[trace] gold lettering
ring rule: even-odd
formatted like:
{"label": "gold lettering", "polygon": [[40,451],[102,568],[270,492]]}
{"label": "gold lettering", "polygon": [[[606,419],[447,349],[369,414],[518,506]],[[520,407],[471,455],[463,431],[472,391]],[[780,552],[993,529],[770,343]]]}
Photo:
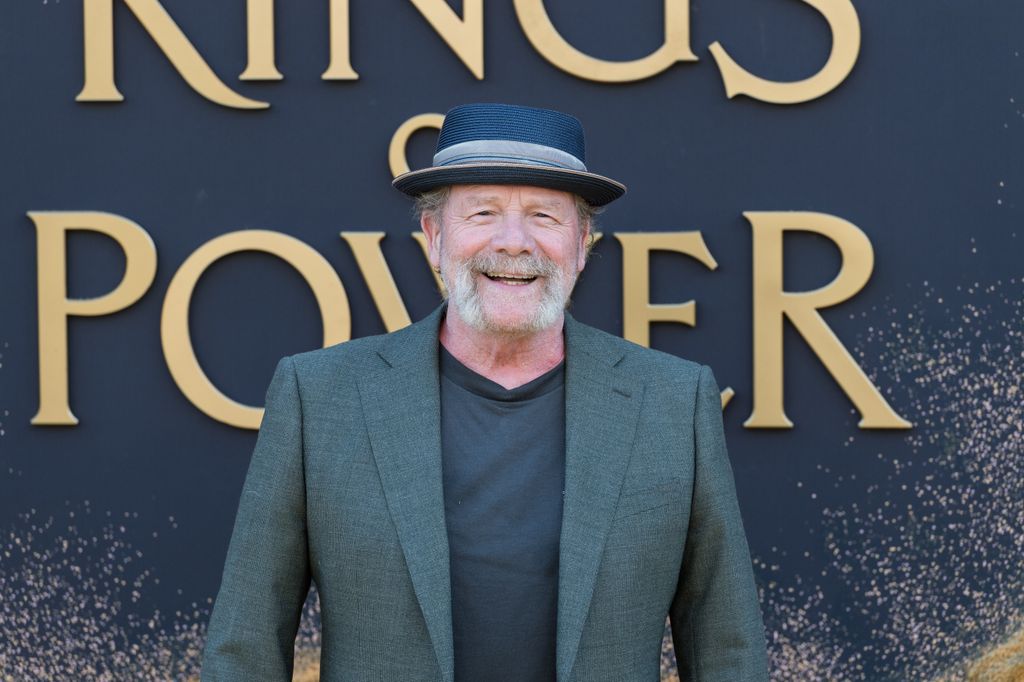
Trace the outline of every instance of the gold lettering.
{"label": "gold lettering", "polygon": [[82,91],[76,96],[76,101],[123,101],[124,97],[115,86],[114,74],[113,0],[83,0],[84,54],[84,82]]}
{"label": "gold lettering", "polygon": [[390,169],[393,177],[409,172],[410,168],[406,157],[406,147],[409,139],[415,131],[427,128],[434,128],[440,130],[444,119],[444,114],[428,113],[413,116],[400,125],[393,135],[389,145],[388,157]]}
{"label": "gold lettering", "polygon": [[372,298],[388,332],[396,331],[412,323],[379,244],[385,236],[385,232],[340,232],[341,236],[350,247],[371,293]]}
{"label": "gold lettering", "polygon": [[322,80],[356,80],[360,77],[351,66],[350,54],[349,0],[330,0],[330,64],[322,75]]}
{"label": "gold lettering", "polygon": [[275,65],[275,39],[274,0],[247,0],[247,26],[248,62],[245,71],[238,77],[242,80],[280,80],[284,78]]}
{"label": "gold lettering", "polygon": [[[39,333],[40,407],[30,422],[35,425],[76,425],[78,421],[69,406],[67,318],[72,315],[87,316],[105,315],[119,311],[135,303],[148,290],[154,279],[157,263],[156,247],[149,235],[141,226],[123,217],[101,212],[56,212],[40,211],[27,214],[35,225],[37,234],[38,319]],[[66,233],[71,230],[90,230],[106,235],[118,243],[125,255],[125,272],[119,284],[111,291],[103,296],[87,299],[69,299],[67,295]]]}
{"label": "gold lettering", "polygon": [[728,99],[743,94],[761,101],[779,104],[791,104],[809,101],[827,94],[845,80],[853,68],[859,53],[861,37],[859,19],[850,0],[802,0],[821,13],[829,24],[832,37],[832,48],[825,65],[814,75],[806,79],[793,82],[776,82],[757,77],[740,67],[726,52],[719,42],[712,43],[709,49],[719,68]]}
{"label": "gold lettering", "polygon": [[731,387],[727,387],[727,388],[721,391],[721,405],[723,409],[729,404],[735,395],[735,391]]}
{"label": "gold lettering", "polygon": [[717,269],[717,263],[711,254],[699,231],[682,232],[634,233],[618,233],[614,235],[622,246],[623,290],[623,338],[646,347],[650,346],[649,332],[651,323],[656,321],[681,323],[693,327],[696,321],[696,305],[694,301],[677,304],[650,304],[650,251],[673,251],[693,257],[712,270]]}
{"label": "gold lettering", "polygon": [[[754,408],[744,425],[748,428],[790,428],[794,425],[785,414],[783,403],[783,320],[786,316],[802,336],[861,414],[860,428],[902,429],[912,426],[892,409],[820,315],[818,309],[835,305],[855,295],[869,279],[873,268],[873,250],[869,239],[856,225],[837,217],[814,212],[744,212],[753,229],[754,375]],[[784,292],[783,287],[783,237],[786,230],[802,230],[824,236],[836,244],[841,254],[841,269],[832,282],[816,290],[804,292]]]}
{"label": "gold lettering", "polygon": [[[615,237],[622,244],[623,262],[623,338],[646,347],[650,347],[650,325],[654,322],[675,322],[691,326],[696,325],[696,305],[694,300],[679,304],[652,304],[649,297],[650,281],[650,251],[671,251],[681,253],[695,258],[711,270],[717,269],[717,263],[710,252],[699,231],[681,232],[637,233],[615,233]],[[735,394],[734,389],[727,387],[721,393],[721,405],[724,410]]]}
{"label": "gold lettering", "polygon": [[477,79],[482,80],[484,76],[483,0],[463,0],[463,16],[461,20],[445,0],[412,0],[413,4]]}
{"label": "gold lettering", "polygon": [[514,4],[522,29],[537,52],[553,65],[577,77],[602,82],[622,82],[635,81],[650,77],[662,72],[677,62],[697,61],[697,57],[690,48],[689,21],[689,0],[664,0],[665,41],[657,50],[643,58],[629,61],[609,61],[591,57],[572,46],[558,33],[546,11],[543,0],[515,0]]}
{"label": "gold lettering", "polygon": [[175,382],[184,395],[201,411],[218,421],[241,428],[258,429],[264,409],[238,403],[225,395],[213,385],[199,364],[191,341],[188,318],[192,293],[200,277],[213,262],[227,255],[243,251],[262,251],[279,257],[292,266],[305,279],[316,299],[323,323],[323,342],[325,346],[345,341],[350,337],[351,319],[347,296],[342,282],[327,260],[315,250],[296,238],[277,232],[261,230],[244,230],[221,235],[204,244],[187,258],[175,274],[168,288],[161,317],[161,340],[166,363]]}
{"label": "gold lettering", "polygon": [[[246,109],[267,108],[269,104],[247,98],[233,91],[219,79],[167,12],[158,0],[123,0],[187,83],[197,92],[209,100],[227,107]],[[114,79],[113,0],[83,0],[85,83],[75,101],[122,101],[123,97],[117,89]]]}

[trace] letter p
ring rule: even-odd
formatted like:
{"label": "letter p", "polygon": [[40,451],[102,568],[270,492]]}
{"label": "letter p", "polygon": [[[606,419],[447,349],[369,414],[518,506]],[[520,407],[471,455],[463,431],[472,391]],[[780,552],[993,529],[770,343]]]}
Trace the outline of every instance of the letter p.
{"label": "letter p", "polygon": [[[41,212],[27,213],[36,226],[37,240],[40,400],[39,410],[30,422],[34,425],[74,425],[79,422],[70,409],[68,391],[68,357],[67,318],[72,315],[97,316],[117,312],[135,303],[148,289],[154,280],[157,262],[156,248],[149,234],[135,222],[113,214],[100,212]],[[125,253],[126,263],[123,278],[113,290],[102,296],[86,299],[70,299],[67,294],[66,273],[66,233],[70,230],[90,230],[104,234],[116,241]]]}

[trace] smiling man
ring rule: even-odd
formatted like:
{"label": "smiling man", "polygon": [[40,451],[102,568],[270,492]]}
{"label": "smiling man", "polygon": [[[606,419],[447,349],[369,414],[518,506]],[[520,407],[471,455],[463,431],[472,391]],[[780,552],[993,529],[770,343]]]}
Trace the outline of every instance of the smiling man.
{"label": "smiling man", "polygon": [[765,644],[751,567],[724,442],[718,389],[708,368],[637,346],[577,322],[565,312],[576,278],[584,268],[594,212],[626,191],[620,183],[586,170],[580,121],[560,112],[497,104],[456,107],[445,117],[433,166],[396,177],[395,187],[416,198],[431,263],[445,284],[448,301],[427,318],[391,335],[362,339],[281,360],[268,392],[266,413],[244,488],[204,657],[203,680],[289,680],[299,611],[312,579],[319,589],[323,627],[321,675],[324,680],[658,681],[663,627],[670,617],[681,680],[766,681]]}
{"label": "smiling man", "polygon": [[448,292],[450,313],[440,328],[440,344],[470,368],[509,389],[523,384],[560,363],[564,356],[562,317],[577,277],[585,263],[589,226],[578,214],[573,196],[566,192],[530,186],[502,186],[458,185],[440,190],[440,196],[427,200],[441,207],[422,212],[421,224],[428,241],[431,264],[441,273]]}

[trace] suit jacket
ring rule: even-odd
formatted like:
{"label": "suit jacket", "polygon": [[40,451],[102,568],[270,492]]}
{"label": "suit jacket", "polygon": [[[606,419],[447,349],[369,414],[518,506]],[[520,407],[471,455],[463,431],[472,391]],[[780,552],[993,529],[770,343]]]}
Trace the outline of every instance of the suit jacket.
{"label": "suit jacket", "polygon": [[[365,338],[281,360],[268,391],[266,410],[244,487],[220,590],[210,622],[202,680],[290,680],[294,637],[311,578],[319,589],[322,623],[321,677],[325,680],[453,681],[453,657],[449,557],[443,499],[439,419],[438,333],[443,307],[424,320],[389,335]],[[634,345],[566,317],[566,479],[560,547],[557,631],[558,682],[659,680],[660,644],[666,617],[670,615],[681,680],[767,681],[763,628],[723,434],[719,392],[709,368]]]}

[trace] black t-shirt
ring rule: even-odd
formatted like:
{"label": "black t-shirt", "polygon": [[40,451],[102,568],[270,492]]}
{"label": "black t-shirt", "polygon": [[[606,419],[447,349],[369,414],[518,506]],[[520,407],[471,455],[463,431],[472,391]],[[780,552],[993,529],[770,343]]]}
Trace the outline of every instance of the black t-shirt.
{"label": "black t-shirt", "polygon": [[483,680],[526,682],[556,679],[556,646],[559,546],[564,485],[565,437],[564,363],[523,386],[508,390],[465,367],[442,347],[440,351],[441,427],[445,509],[450,551],[455,677],[456,682]]}

